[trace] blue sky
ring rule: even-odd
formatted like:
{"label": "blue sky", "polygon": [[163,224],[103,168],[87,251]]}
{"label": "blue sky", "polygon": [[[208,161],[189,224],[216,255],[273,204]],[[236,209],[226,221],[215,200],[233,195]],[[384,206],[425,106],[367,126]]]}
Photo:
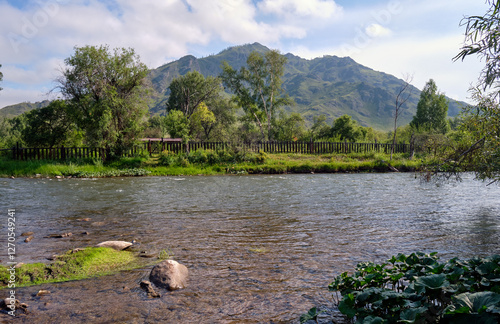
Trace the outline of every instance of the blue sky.
{"label": "blue sky", "polygon": [[65,59],[71,55],[75,46],[107,44],[111,47],[133,47],[149,68],[155,68],[188,54],[202,57],[217,53],[230,46],[259,42],[268,47],[309,59],[326,55],[349,56],[358,62],[375,70],[385,72],[400,78],[405,74],[413,74],[413,85],[421,89],[430,78],[434,79],[440,91],[455,99],[467,100],[469,85],[475,82],[484,63],[472,57],[463,62],[452,62],[452,58],[458,53],[463,40],[464,29],[458,25],[464,16],[485,13],[487,6],[483,0],[335,0],[85,0],[0,0],[0,70],[4,75],[0,93],[0,107],[26,101],[32,102],[55,98],[58,93],[47,94],[55,85],[53,80],[59,76]]}

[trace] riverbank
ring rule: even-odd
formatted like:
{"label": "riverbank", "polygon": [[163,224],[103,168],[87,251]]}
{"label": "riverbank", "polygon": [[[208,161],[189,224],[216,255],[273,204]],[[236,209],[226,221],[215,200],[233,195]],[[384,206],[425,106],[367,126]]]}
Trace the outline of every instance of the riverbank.
{"label": "riverbank", "polygon": [[82,178],[140,176],[181,176],[204,175],[243,174],[270,174],[303,173],[382,172],[411,172],[420,170],[422,166],[430,162],[420,159],[409,159],[407,155],[397,153],[390,162],[390,155],[378,153],[325,154],[321,155],[299,154],[269,154],[261,153],[235,157],[229,156],[213,159],[210,155],[203,152],[186,155],[170,156],[137,157],[125,158],[107,163],[97,160],[88,159],[64,161],[17,161],[4,158],[0,159],[0,177],[75,177]]}

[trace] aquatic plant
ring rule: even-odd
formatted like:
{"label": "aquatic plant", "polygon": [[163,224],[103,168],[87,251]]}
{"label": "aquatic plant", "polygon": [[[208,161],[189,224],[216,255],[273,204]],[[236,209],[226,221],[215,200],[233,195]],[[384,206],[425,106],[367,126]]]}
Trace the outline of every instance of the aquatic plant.
{"label": "aquatic plant", "polygon": [[339,310],[357,323],[430,323],[439,322],[462,323],[500,323],[500,256],[496,255],[485,258],[473,258],[465,261],[454,258],[442,264],[435,253],[427,254],[419,252],[408,255],[400,254],[394,256],[385,263],[377,264],[370,262],[359,263],[353,275],[343,272],[328,287],[334,294]]}

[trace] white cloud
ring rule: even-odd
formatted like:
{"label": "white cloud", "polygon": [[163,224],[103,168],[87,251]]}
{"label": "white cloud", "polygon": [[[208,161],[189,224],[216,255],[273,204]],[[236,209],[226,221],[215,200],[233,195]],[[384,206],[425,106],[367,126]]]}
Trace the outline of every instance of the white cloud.
{"label": "white cloud", "polygon": [[291,16],[296,17],[323,18],[321,19],[329,18],[340,13],[341,9],[333,0],[310,0],[306,1],[302,0],[263,0],[258,4],[258,8],[265,14],[272,14],[283,17],[287,17]]}
{"label": "white cloud", "polygon": [[367,35],[374,38],[379,37],[384,37],[389,36],[392,34],[391,30],[378,24],[374,23],[372,24],[371,24],[365,28],[365,31]]}

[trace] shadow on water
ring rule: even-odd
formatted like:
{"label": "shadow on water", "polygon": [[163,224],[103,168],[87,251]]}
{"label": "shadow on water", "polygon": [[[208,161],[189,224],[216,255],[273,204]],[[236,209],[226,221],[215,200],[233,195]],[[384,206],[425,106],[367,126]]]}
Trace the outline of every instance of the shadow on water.
{"label": "shadow on water", "polygon": [[[186,265],[191,273],[187,289],[171,292],[162,291],[162,298],[148,299],[138,283],[149,275],[150,267],[92,279],[17,289],[17,298],[29,305],[29,314],[17,317],[14,322],[39,323],[144,323],[149,322],[184,323],[220,323],[293,322],[311,307],[317,305],[333,305],[326,287],[335,275],[352,269],[360,261],[383,261],[398,253],[439,251],[442,258],[457,256],[466,257],[499,253],[500,223],[499,189],[466,179],[463,183],[445,183],[438,185],[420,182],[408,174],[332,174],[316,175],[183,177],[162,177],[82,180],[2,179],[0,189],[1,209],[17,208],[17,233],[33,231],[36,237],[29,243],[24,243],[20,237],[17,242],[18,262],[46,262],[46,257],[77,247],[90,246],[106,240],[138,240],[142,249],[154,254],[168,248],[175,253],[174,259]],[[73,236],[62,239],[43,238],[49,234],[71,232]],[[51,291],[50,295],[35,297],[40,288]],[[1,315],[0,321],[12,320],[6,315]],[[0,244],[4,245],[6,237],[0,235]]]}

